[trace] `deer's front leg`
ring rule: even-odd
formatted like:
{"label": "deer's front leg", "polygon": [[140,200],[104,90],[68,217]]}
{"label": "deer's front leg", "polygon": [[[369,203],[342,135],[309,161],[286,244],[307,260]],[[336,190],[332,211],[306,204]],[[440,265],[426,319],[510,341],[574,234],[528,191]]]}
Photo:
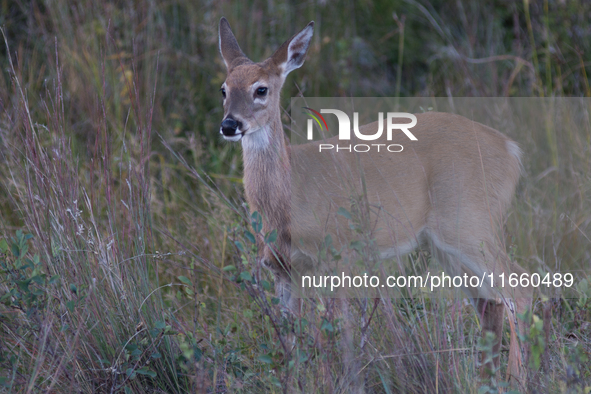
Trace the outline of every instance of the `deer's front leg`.
{"label": "deer's front leg", "polygon": [[297,311],[297,298],[292,297],[291,284],[291,278],[288,271],[272,256],[270,258],[267,254],[268,250],[266,250],[263,256],[260,260],[262,266],[271,271],[274,277],[275,287],[275,294],[279,301],[282,315],[295,314]]}

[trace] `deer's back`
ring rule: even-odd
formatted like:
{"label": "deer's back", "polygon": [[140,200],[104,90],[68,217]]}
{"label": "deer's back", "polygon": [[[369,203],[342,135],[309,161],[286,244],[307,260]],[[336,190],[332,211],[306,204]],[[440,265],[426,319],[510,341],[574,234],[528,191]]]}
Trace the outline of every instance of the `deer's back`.
{"label": "deer's back", "polygon": [[[340,141],[335,138],[291,147],[292,177],[291,220],[292,243],[311,246],[329,232],[337,242],[346,242],[351,235],[349,219],[336,213],[340,207],[354,216],[362,214],[363,200],[365,195],[369,204],[369,219],[365,221],[370,227],[379,247],[385,250],[394,246],[400,249],[412,248],[418,241],[419,234],[432,219],[454,217],[460,223],[473,226],[475,221],[482,220],[490,224],[491,214],[497,225],[512,197],[520,172],[519,149],[515,143],[498,131],[458,115],[430,112],[417,115],[417,125],[411,130],[419,141],[411,141],[400,131],[395,130],[391,142],[384,137],[375,141]],[[376,149],[366,153],[357,153],[341,150],[337,153],[335,149],[319,151],[320,143],[344,146],[350,144],[384,144],[378,153]],[[377,130],[378,121],[359,128],[363,134],[373,134]],[[401,153],[388,152],[385,146],[398,143],[404,147]]]}

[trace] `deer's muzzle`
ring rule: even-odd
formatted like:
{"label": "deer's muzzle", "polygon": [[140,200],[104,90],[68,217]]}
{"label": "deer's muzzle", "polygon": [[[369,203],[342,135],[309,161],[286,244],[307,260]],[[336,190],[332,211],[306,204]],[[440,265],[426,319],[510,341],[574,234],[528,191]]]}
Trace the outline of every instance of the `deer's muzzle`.
{"label": "deer's muzzle", "polygon": [[241,133],[242,123],[236,120],[229,116],[222,121],[220,129],[220,133],[225,137],[232,137],[237,135]]}

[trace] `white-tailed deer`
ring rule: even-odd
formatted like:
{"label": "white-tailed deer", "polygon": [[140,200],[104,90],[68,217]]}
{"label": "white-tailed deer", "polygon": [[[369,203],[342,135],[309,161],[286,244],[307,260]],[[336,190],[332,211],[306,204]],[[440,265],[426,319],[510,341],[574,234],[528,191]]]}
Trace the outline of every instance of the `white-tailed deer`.
{"label": "white-tailed deer", "polygon": [[[318,151],[318,143],[289,146],[286,140],[280,115],[280,94],[286,75],[303,65],[313,33],[313,21],[278,48],[270,58],[258,63],[250,61],[242,51],[226,19],[221,18],[219,28],[219,48],[227,69],[227,77],[221,88],[224,99],[224,116],[220,129],[223,138],[230,141],[241,141],[243,152],[245,194],[251,210],[261,212],[263,219],[263,233],[277,229],[277,239],[273,248],[262,244],[261,262],[274,273],[277,293],[284,307],[294,309],[290,277],[291,267],[300,259],[314,258],[315,252],[302,247],[295,240],[305,239],[302,245],[324,239],[324,234],[336,231],[336,220],[327,220],[325,226],[318,225],[318,219],[334,216],[338,205],[326,204],[323,196],[341,194],[336,182],[309,183],[304,191],[292,186],[292,166],[298,165],[298,173],[337,177],[339,169],[356,178],[362,168],[369,204],[388,214],[375,216],[375,242],[383,258],[411,251],[421,244],[429,244],[438,260],[454,274],[470,274],[522,272],[509,258],[503,245],[501,228],[505,212],[511,201],[520,175],[520,151],[517,144],[496,130],[457,115],[431,112],[416,115],[417,123],[412,132],[419,140],[409,145],[408,154],[394,154],[384,151],[370,155],[345,152],[325,156],[324,162],[311,154]],[[521,288],[517,294],[502,293],[486,286],[478,289],[464,289],[468,297],[472,298],[482,322],[483,332],[490,331],[497,335],[494,350],[498,355],[501,342],[505,305],[512,325],[508,372],[510,378],[520,380],[521,352],[516,334],[516,313],[524,311],[529,293]],[[374,134],[378,127],[377,122],[361,127],[363,134]],[[486,368],[499,367],[499,356],[483,367],[481,373],[486,375]]]}

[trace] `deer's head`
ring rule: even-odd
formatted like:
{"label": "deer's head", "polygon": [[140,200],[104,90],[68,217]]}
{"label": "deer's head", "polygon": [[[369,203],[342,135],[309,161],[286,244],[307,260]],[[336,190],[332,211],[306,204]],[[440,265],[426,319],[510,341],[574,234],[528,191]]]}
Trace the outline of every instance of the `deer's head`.
{"label": "deer's head", "polygon": [[279,105],[280,92],[286,77],[291,71],[302,66],[313,34],[313,28],[314,22],[310,22],[304,29],[280,46],[270,58],[256,64],[245,56],[232,32],[228,22],[225,18],[221,18],[219,26],[219,48],[227,70],[227,77],[220,90],[223,97],[224,117],[219,131],[226,140],[236,141],[264,130],[268,129],[272,122],[280,116]]}

